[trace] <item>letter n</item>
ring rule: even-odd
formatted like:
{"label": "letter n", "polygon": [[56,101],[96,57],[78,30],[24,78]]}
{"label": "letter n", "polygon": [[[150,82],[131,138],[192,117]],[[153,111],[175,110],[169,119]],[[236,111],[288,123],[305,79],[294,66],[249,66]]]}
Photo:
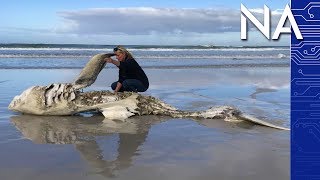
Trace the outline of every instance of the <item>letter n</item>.
{"label": "letter n", "polygon": [[268,39],[270,39],[270,10],[265,4],[264,7],[264,25],[261,24],[242,3],[241,5],[241,38],[242,40],[246,40],[247,38],[247,29],[248,25],[247,22],[247,18],[257,27],[259,31],[263,33],[264,36]]}

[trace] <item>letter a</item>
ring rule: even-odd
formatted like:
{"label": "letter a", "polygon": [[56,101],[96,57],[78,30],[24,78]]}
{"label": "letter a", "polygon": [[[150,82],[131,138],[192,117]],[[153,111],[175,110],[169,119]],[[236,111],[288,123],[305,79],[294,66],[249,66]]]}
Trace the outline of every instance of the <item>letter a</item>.
{"label": "letter a", "polygon": [[299,40],[303,39],[302,35],[295,20],[290,8],[288,4],[287,4],[281,17],[278,24],[276,29],[272,38],[273,40],[277,40],[279,37],[281,33],[291,33],[291,28],[289,27],[284,27],[287,17],[298,40],[299,38]]}

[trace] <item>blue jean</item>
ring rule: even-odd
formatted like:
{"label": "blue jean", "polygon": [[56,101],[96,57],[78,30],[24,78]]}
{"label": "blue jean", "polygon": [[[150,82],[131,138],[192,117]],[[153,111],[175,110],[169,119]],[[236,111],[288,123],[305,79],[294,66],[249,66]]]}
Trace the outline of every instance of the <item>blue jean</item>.
{"label": "blue jean", "polygon": [[[142,82],[136,79],[127,79],[122,82],[122,86],[119,91],[120,92],[126,91],[135,92],[143,92],[147,90],[147,89],[142,83]],[[118,82],[115,82],[111,84],[111,88],[114,90],[116,89],[117,85]]]}

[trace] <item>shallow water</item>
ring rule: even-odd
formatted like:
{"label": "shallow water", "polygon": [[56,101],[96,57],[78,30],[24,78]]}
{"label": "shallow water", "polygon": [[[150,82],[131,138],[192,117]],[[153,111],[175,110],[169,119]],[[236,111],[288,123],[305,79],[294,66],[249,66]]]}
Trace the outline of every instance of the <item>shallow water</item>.
{"label": "shallow water", "polygon": [[[288,67],[290,62],[288,57],[290,56],[289,47],[252,47],[248,48],[242,47],[217,47],[195,46],[127,46],[134,55],[135,58],[143,68],[163,69],[204,68],[239,67],[264,67],[268,66],[279,67]],[[82,69],[90,57],[99,53],[103,53],[112,52],[113,46],[81,45],[32,45],[24,44],[10,45],[0,44],[0,69],[47,69]],[[113,68],[111,65],[107,68]]]}
{"label": "shallow water", "polygon": [[[92,117],[70,116],[58,117],[48,117],[24,115],[7,110],[7,106],[14,96],[19,94],[28,87],[35,85],[46,85],[53,82],[72,82],[81,71],[77,69],[1,69],[0,75],[0,145],[2,150],[0,154],[0,179],[152,179],[285,179],[289,179],[289,132],[277,130],[246,123],[237,124],[216,120],[173,119],[168,117],[152,116],[134,117],[124,122],[114,121],[104,121],[102,115],[96,115]],[[233,105],[245,112],[279,125],[289,127],[289,69],[281,67],[271,67],[267,68],[233,68],[201,69],[197,68],[183,69],[145,69],[151,83],[150,89],[145,94],[155,96],[176,107],[186,110],[203,110],[215,105]],[[117,73],[115,69],[105,69],[99,76],[96,82],[86,90],[108,90],[111,83],[117,79]]]}
{"label": "shallow water", "polygon": [[[246,58],[253,59],[275,59],[288,58],[290,54],[289,47],[216,47],[194,46],[145,46],[141,45],[133,46],[128,45],[126,48],[135,55],[136,59],[155,59],[159,58],[172,59],[196,58],[225,59],[231,59],[235,58],[240,59]],[[99,53],[112,52],[114,47],[111,45],[102,46],[92,45],[82,45],[50,44],[35,45],[29,44],[18,44],[14,45],[6,44],[0,44],[0,58],[33,58],[31,59],[40,58],[53,58],[57,57],[62,58],[67,58],[71,59],[85,57],[87,58]]]}

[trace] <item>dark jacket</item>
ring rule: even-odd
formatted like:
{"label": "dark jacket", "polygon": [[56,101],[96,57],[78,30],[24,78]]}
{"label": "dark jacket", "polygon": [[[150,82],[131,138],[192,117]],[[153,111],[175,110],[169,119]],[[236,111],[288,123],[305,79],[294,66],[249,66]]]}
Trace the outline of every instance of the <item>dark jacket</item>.
{"label": "dark jacket", "polygon": [[122,84],[123,81],[127,79],[136,79],[141,81],[143,85],[147,88],[149,87],[149,82],[147,77],[145,73],[137,62],[133,59],[129,59],[122,62],[120,60],[119,71],[119,78],[118,82],[119,82]]}

